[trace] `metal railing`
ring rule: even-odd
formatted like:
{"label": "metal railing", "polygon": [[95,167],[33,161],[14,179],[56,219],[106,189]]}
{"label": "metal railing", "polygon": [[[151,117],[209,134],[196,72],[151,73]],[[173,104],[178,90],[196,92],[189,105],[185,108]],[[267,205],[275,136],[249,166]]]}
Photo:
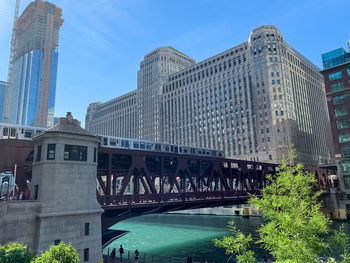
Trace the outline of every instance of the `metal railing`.
{"label": "metal railing", "polygon": [[[175,257],[165,257],[160,255],[154,254],[149,253],[139,252],[138,259],[135,258],[136,255],[134,251],[126,250],[124,248],[124,252],[121,258],[119,251],[118,253],[118,248],[115,248],[116,252],[115,251],[115,256],[112,256],[112,254],[113,248],[109,247],[105,252],[103,256],[104,263],[122,263],[120,262],[129,263],[188,263],[187,258]],[[199,263],[201,262],[191,260],[192,263]]]}
{"label": "metal railing", "polygon": [[97,197],[99,202],[102,206],[117,205],[147,204],[148,203],[162,203],[181,202],[202,200],[203,201],[233,199],[245,198],[249,197],[249,194],[258,194],[261,192],[257,190],[238,190],[234,191],[219,191],[197,192],[175,193],[146,194],[124,195],[102,195]]}

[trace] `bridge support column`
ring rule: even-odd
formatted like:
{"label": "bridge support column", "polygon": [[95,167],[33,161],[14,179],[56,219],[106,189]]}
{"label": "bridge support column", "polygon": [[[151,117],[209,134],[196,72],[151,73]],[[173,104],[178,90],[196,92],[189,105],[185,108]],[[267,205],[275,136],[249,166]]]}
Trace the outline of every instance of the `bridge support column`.
{"label": "bridge support column", "polygon": [[50,245],[61,242],[71,243],[78,253],[81,262],[97,262],[102,261],[101,215],[103,211],[96,199],[96,188],[97,154],[98,142],[97,138],[78,126],[78,122],[69,112],[65,118],[60,118],[59,124],[34,137],[34,153],[33,172],[31,186],[31,198],[40,201],[40,209],[37,215],[37,224],[35,253],[39,254],[48,249]]}

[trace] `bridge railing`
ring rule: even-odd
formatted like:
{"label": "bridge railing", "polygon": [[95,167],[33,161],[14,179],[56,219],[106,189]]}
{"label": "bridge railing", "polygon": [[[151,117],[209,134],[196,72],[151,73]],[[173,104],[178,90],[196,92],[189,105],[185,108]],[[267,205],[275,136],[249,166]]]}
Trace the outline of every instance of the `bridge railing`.
{"label": "bridge railing", "polygon": [[102,195],[98,196],[98,200],[100,204],[105,206],[112,205],[130,205],[134,204],[159,203],[184,202],[188,202],[202,200],[217,200],[232,199],[236,199],[249,196],[249,194],[259,194],[259,191],[255,190],[237,190],[233,191],[216,191],[196,192],[174,193],[143,194],[121,195]]}
{"label": "bridge railing", "polygon": [[[187,263],[187,259],[186,258],[176,257],[165,257],[157,254],[153,254],[149,253],[139,252],[138,259],[135,259],[135,253],[134,251],[126,250],[124,248],[124,253],[122,258],[118,252],[118,248],[116,248],[116,251],[114,256],[111,255],[113,249],[114,248],[110,247],[104,251],[104,263],[115,263],[119,262],[130,263]],[[198,263],[200,262],[194,261],[190,261],[193,263]]]}

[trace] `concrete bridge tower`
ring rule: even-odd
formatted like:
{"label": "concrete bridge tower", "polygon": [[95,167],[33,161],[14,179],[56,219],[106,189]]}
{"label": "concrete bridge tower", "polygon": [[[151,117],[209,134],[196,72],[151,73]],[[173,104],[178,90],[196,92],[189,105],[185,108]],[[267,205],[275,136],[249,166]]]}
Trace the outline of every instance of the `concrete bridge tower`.
{"label": "concrete bridge tower", "polygon": [[78,126],[78,121],[72,117],[71,112],[64,118],[60,118],[59,123],[33,138],[34,144],[34,157],[30,199],[40,201],[40,208],[37,218],[37,232],[34,252],[39,254],[53,244],[61,242],[70,243],[79,253],[80,262],[97,262],[102,261],[101,226],[101,215],[103,211],[96,199],[96,178],[98,141],[96,137]]}

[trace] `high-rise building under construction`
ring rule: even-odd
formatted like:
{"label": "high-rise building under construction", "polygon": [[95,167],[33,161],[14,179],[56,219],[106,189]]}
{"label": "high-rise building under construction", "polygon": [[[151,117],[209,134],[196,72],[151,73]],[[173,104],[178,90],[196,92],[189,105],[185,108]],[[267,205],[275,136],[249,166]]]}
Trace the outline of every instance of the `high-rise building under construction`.
{"label": "high-rise building under construction", "polygon": [[62,9],[48,2],[40,0],[36,0],[28,5],[18,19],[15,19],[13,31],[11,54],[9,70],[9,81],[7,90],[3,120],[10,123],[43,127],[52,126],[54,115],[58,54],[58,50],[59,30],[63,22],[61,18],[62,14]]}

